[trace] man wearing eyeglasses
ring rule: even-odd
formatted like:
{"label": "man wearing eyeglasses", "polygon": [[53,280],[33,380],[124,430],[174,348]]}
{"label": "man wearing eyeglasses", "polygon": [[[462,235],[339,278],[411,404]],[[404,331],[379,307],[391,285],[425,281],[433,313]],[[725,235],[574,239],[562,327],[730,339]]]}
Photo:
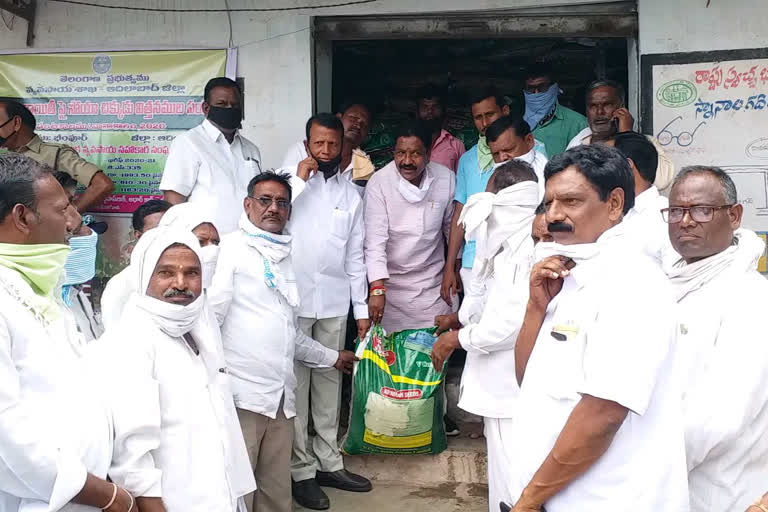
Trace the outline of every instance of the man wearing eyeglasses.
{"label": "man wearing eyeglasses", "polygon": [[768,346],[765,339],[765,305],[768,300],[768,281],[757,272],[757,262],[765,250],[765,243],[752,231],[741,228],[743,208],[738,202],[736,187],[728,174],[716,167],[694,166],[683,169],[671,188],[668,208],[661,211],[668,224],[671,243],[683,259],[668,272],[677,300],[677,340],[683,371],[683,406],[691,512],[744,510],[760,496],[768,481]]}
{"label": "man wearing eyeglasses", "polygon": [[671,246],[666,224],[662,218],[660,211],[668,206],[668,199],[660,194],[654,183],[656,178],[659,156],[654,144],[645,136],[632,131],[618,133],[604,144],[617,148],[624,154],[633,172],[635,195],[635,204],[624,219],[627,227],[633,234],[632,241],[636,243],[661,266],[674,264],[680,257]]}
{"label": "man wearing eyeglasses", "polygon": [[245,497],[249,512],[290,512],[292,508],[290,478],[292,443],[294,431],[296,380],[293,369],[295,359],[312,368],[326,368],[349,371],[354,357],[353,352],[333,350],[325,347],[299,330],[297,319],[299,296],[291,259],[292,235],[283,230],[290,216],[292,193],[289,176],[266,171],[254,177],[249,183],[238,230],[223,237],[214,281],[209,291],[211,305],[221,326],[223,347],[238,415],[258,488],[252,497]]}

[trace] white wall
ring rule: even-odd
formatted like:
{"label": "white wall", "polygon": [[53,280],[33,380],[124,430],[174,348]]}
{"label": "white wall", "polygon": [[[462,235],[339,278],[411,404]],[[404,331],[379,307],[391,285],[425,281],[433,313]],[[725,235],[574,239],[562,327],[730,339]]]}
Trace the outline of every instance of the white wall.
{"label": "white wall", "polygon": [[640,48],[642,54],[721,50],[747,48],[758,48],[768,46],[768,32],[765,27],[768,19],[768,0],[710,0],[710,6],[706,8],[707,0],[639,0]]}

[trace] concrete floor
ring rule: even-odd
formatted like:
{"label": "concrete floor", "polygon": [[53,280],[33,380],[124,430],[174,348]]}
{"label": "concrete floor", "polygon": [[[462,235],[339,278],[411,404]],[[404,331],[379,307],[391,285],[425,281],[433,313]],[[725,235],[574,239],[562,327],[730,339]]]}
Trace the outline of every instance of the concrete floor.
{"label": "concrete floor", "polygon": [[[351,493],[329,488],[324,488],[331,501],[330,512],[357,512],[362,511],[391,512],[427,511],[432,512],[488,512],[487,486],[481,484],[447,483],[430,486],[406,486],[400,483],[374,482],[374,489],[369,493]],[[295,504],[295,511],[303,511],[307,510]]]}

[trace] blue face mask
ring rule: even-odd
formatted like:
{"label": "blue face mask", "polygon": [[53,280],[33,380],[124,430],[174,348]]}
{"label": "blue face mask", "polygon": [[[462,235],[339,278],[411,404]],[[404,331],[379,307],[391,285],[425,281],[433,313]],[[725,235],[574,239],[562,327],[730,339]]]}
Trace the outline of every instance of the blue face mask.
{"label": "blue face mask", "polygon": [[533,131],[538,126],[539,122],[551,113],[554,109],[556,105],[560,89],[558,84],[554,82],[547,91],[540,93],[531,93],[524,91],[525,103],[525,109],[524,118]]}
{"label": "blue face mask", "polygon": [[65,266],[65,278],[64,285],[74,285],[86,283],[95,277],[95,268],[97,249],[98,236],[95,232],[91,232],[91,234],[86,236],[74,237],[69,240],[71,251],[67,258]]}

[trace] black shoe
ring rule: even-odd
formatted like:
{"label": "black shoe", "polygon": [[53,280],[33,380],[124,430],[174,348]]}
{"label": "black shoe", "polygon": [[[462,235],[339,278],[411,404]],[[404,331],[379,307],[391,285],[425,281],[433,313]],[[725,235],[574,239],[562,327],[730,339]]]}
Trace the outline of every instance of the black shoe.
{"label": "black shoe", "polygon": [[292,480],[292,491],[293,499],[302,507],[314,510],[325,510],[329,508],[330,502],[328,497],[318,484],[317,480],[313,478],[297,482]]}
{"label": "black shoe", "polygon": [[453,421],[446,415],[444,418],[445,432],[447,437],[452,437],[460,435],[460,431],[458,427],[454,421]]}
{"label": "black shoe", "polygon": [[371,491],[372,487],[370,480],[342,469],[334,472],[326,472],[316,471],[316,480],[320,486],[331,487],[346,491],[357,492],[367,492]]}

